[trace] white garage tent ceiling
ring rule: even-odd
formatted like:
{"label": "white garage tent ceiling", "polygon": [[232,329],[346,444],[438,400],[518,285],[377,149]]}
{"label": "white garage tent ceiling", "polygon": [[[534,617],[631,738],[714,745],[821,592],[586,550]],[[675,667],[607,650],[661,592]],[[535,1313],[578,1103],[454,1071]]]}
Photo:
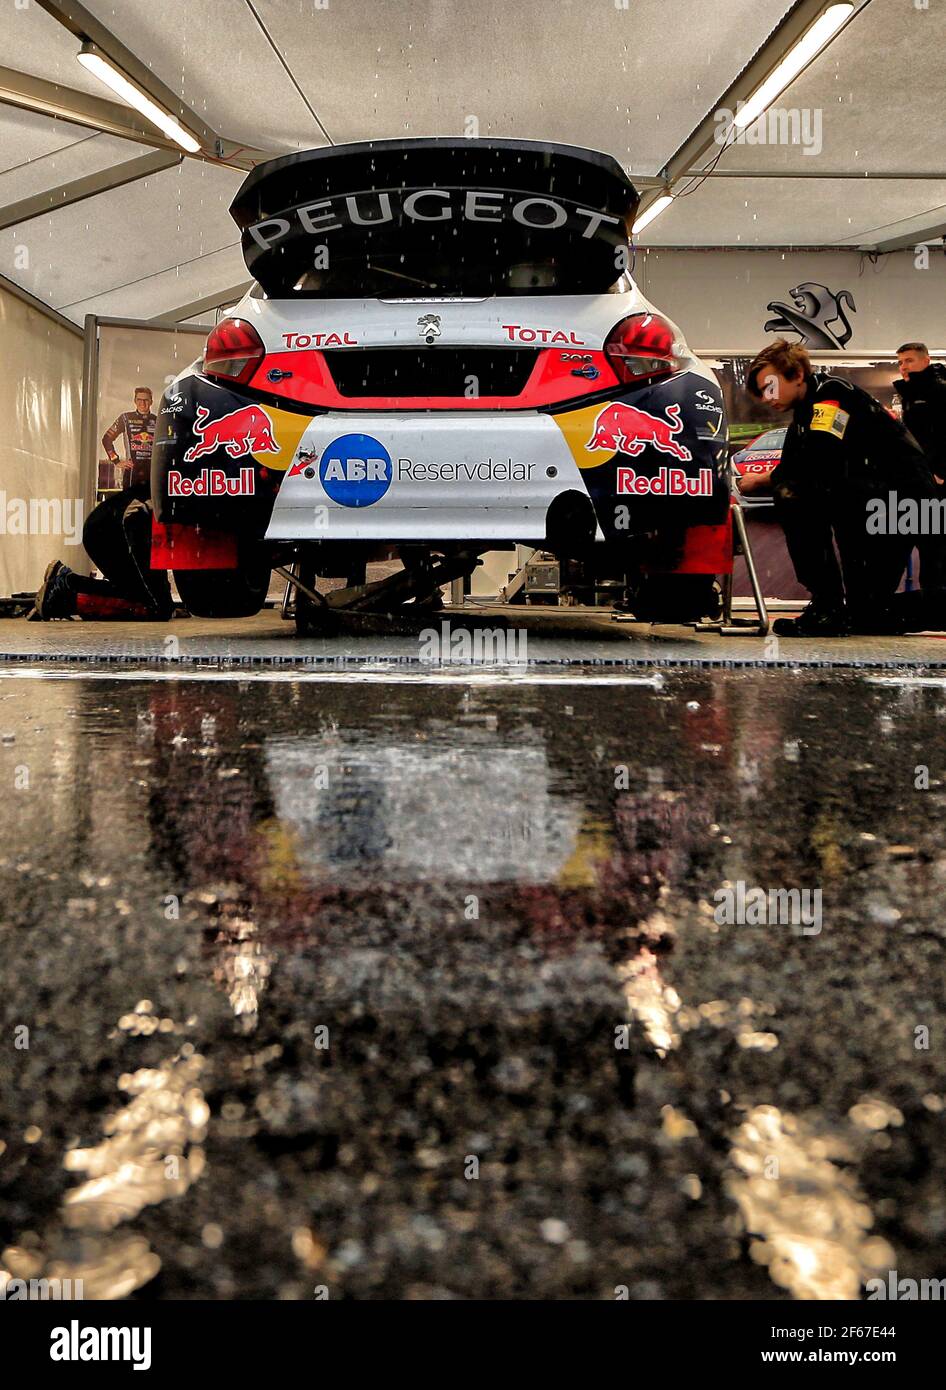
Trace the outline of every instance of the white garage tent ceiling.
{"label": "white garage tent ceiling", "polygon": [[[335,143],[362,139],[374,132],[387,135],[462,133],[468,116],[478,119],[480,134],[557,140],[607,150],[632,171],[654,174],[712,107],[724,89],[790,7],[785,0],[726,0],[708,5],[677,0],[633,0],[626,11],[605,0],[478,0],[474,5],[437,0],[429,4],[399,3],[395,0],[359,5],[344,3],[315,14],[310,0],[254,0],[255,8],[281,50],[297,57],[296,77]],[[679,50],[684,12],[686,58]]]}
{"label": "white garage tent ceiling", "polygon": [[942,180],[918,183],[914,180],[859,180],[819,179],[815,182],[774,178],[733,178],[707,179],[693,195],[670,207],[640,239],[644,245],[683,246],[861,246],[896,235],[918,211],[922,212],[915,239],[923,240],[923,229],[928,225],[927,208],[940,209],[934,215],[946,222],[946,173]]}
{"label": "white garage tent ceiling", "polygon": [[146,154],[146,147],[61,122],[56,122],[27,111],[0,107],[0,129],[2,133],[2,157],[0,161],[0,208],[63,183],[105,169],[119,162]]}
{"label": "white garage tent ceiling", "polygon": [[0,233],[0,265],[13,260],[15,245],[26,245],[29,266],[9,276],[38,298],[78,321],[87,311],[150,319],[166,308],[196,299],[209,290],[203,273],[214,276],[208,287],[224,288],[247,279],[236,230],[226,210],[243,177],[240,172],[188,160],[176,168],[119,189],[111,190]]}
{"label": "white garage tent ceiling", "polygon": [[[627,0],[439,0],[85,0],[85,10],[68,0],[2,0],[0,30],[5,69],[0,70],[0,273],[79,323],[86,312],[140,317],[177,316],[245,282],[246,275],[227,205],[249,166],[268,154],[374,137],[468,133],[550,139],[607,150],[655,196],[656,181],[671,173],[676,200],[639,238],[650,246],[874,246],[941,236],[946,229],[946,170],[943,159],[946,4],[918,8],[909,0],[858,0],[854,17],[778,99],[778,107],[808,113],[806,144],[739,144],[722,151],[712,142],[713,114],[752,61],[778,61],[791,26],[818,14],[810,0]],[[76,61],[83,33],[153,83],[155,100],[178,103],[177,118],[198,134],[207,157],[182,159],[142,118],[120,103]],[[702,182],[684,174],[710,167]]]}
{"label": "white garage tent ceiling", "polygon": [[780,106],[823,111],[823,150],[816,159],[788,146],[735,146],[722,157],[721,167],[790,170],[814,163],[828,170],[895,172],[946,172],[943,137],[946,112],[946,8],[932,0],[928,9],[917,8],[913,0],[872,0],[778,101]]}

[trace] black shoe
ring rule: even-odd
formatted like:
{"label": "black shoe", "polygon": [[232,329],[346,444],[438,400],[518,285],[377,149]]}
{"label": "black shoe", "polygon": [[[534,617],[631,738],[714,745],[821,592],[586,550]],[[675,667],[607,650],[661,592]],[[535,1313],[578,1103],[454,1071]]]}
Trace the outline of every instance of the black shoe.
{"label": "black shoe", "polygon": [[[852,635],[865,636],[902,636],[911,631],[921,631],[927,624],[920,605],[900,609],[895,603],[879,603],[873,615],[863,614],[851,614],[849,630]],[[903,597],[915,597],[911,594]]]}
{"label": "black shoe", "polygon": [[65,619],[73,617],[76,612],[75,593],[68,581],[74,572],[60,561],[56,560],[50,563],[45,572],[43,581],[36,593],[33,608],[27,616],[27,621],[46,621],[54,619]]}
{"label": "black shoe", "polygon": [[[920,591],[922,602],[920,609],[925,629],[933,631],[946,631],[946,589],[931,587]],[[897,600],[903,599],[906,595],[896,595]]]}
{"label": "black shoe", "polygon": [[782,637],[837,637],[847,635],[850,629],[844,610],[840,608],[820,608],[811,602],[797,619],[781,618],[775,620],[772,625],[772,630],[775,635]]}
{"label": "black shoe", "polygon": [[878,611],[870,621],[865,620],[858,625],[858,631],[878,635],[901,635],[926,631],[946,631],[946,589],[932,588],[897,593],[885,603],[878,606]]}

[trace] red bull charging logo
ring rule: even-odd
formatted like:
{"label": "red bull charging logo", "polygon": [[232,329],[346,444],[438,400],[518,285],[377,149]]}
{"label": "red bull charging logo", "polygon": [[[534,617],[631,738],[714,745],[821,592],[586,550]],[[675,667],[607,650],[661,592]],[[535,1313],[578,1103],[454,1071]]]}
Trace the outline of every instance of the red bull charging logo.
{"label": "red bull charging logo", "polygon": [[619,402],[612,402],[601,411],[596,420],[592,438],[586,446],[588,450],[601,449],[638,457],[648,445],[683,462],[691,461],[692,453],[674,437],[683,430],[679,403],[666,406],[665,419],[635,407]]}
{"label": "red bull charging logo", "polygon": [[260,407],[253,405],[240,408],[210,423],[210,410],[198,405],[193,430],[199,441],[185,452],[184,461],[192,462],[223,447],[231,458],[236,459],[250,454],[279,453],[279,446],[275,439],[270,419]]}

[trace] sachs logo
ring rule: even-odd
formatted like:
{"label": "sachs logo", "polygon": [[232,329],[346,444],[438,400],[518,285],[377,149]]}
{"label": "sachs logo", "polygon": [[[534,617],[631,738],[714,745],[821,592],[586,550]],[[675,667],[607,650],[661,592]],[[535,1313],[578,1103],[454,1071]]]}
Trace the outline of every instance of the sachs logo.
{"label": "sachs logo", "polygon": [[335,439],[323,452],[319,466],[319,477],[324,491],[331,500],[342,506],[359,508],[372,505],[382,498],[390,486],[393,471],[390,454],[377,439],[363,434],[353,433]]}
{"label": "sachs logo", "polygon": [[203,406],[198,406],[193,431],[200,441],[185,452],[184,461],[191,462],[222,447],[232,459],[252,454],[279,452],[279,446],[274,436],[271,421],[262,409],[254,405],[240,408],[209,423],[210,411]]}
{"label": "sachs logo", "polygon": [[593,435],[587,446],[587,450],[602,449],[613,453],[619,451],[633,457],[639,456],[647,446],[651,446],[684,462],[692,460],[692,454],[686,447],[676,441],[675,436],[683,430],[679,403],[666,406],[665,419],[630,405],[615,402],[605,407],[596,419]]}

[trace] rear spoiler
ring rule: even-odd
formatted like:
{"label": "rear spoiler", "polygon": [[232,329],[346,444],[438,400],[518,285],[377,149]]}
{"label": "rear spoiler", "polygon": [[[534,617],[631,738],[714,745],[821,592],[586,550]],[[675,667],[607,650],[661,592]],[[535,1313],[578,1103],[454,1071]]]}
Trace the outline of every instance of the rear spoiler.
{"label": "rear spoiler", "polygon": [[241,232],[247,270],[267,289],[267,281],[285,281],[286,262],[311,263],[309,253],[316,244],[344,247],[347,253],[386,223],[413,229],[427,225],[442,232],[457,224],[493,224],[501,237],[504,223],[519,236],[533,234],[537,246],[552,232],[572,240],[627,246],[640,197],[616,159],[606,154],[566,145],[519,140],[432,138],[373,141],[304,151],[268,161],[251,171],[231,204],[230,212]]}

